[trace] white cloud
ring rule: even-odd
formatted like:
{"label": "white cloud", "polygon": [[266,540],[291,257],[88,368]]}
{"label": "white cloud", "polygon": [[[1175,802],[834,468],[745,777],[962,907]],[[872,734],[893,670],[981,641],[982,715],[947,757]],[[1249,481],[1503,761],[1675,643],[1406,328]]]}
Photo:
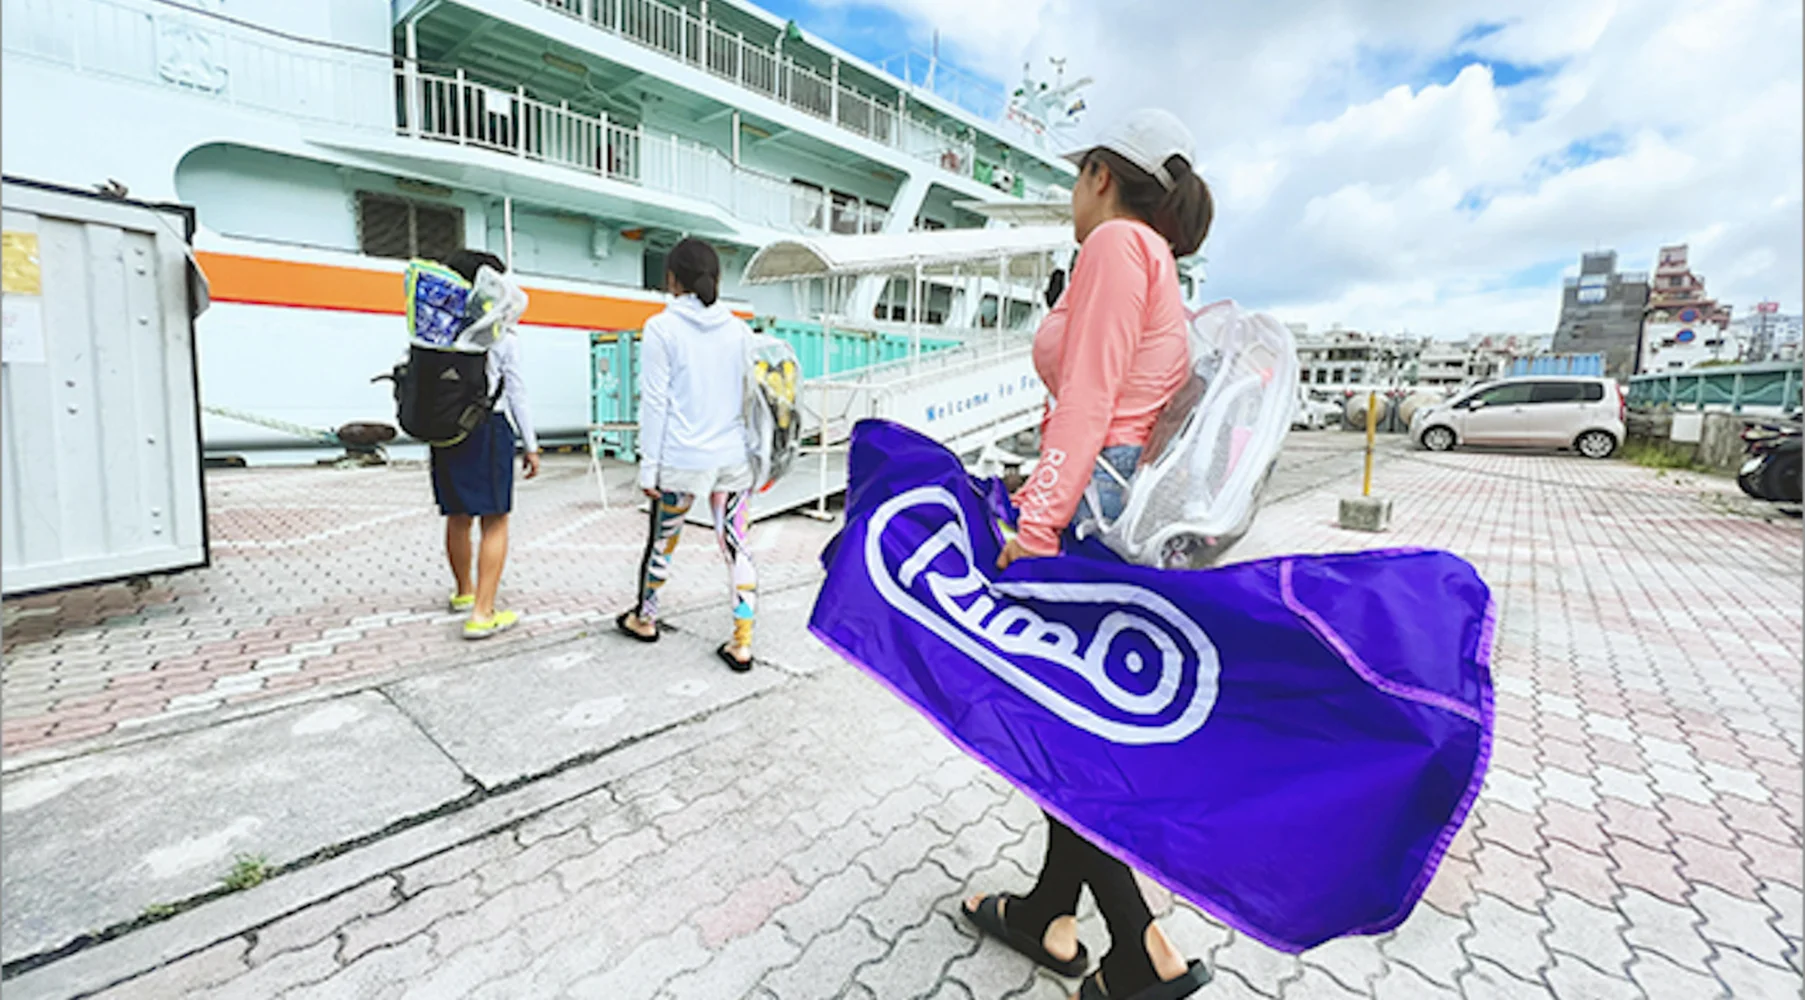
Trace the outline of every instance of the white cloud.
{"label": "white cloud", "polygon": [[[1601,246],[1617,248],[1624,269],[1648,268],[1661,243],[1692,241],[1692,259],[1714,294],[1744,310],[1765,296],[1799,310],[1805,215],[1802,187],[1801,9],[1795,0],[1612,0],[1583,4],[1552,0],[1421,4],[1404,0],[1313,0],[1292,4],[1201,4],[1184,0],[1027,0],[883,0],[904,15],[941,28],[944,49],[1011,82],[1023,61],[1069,56],[1068,73],[1095,75],[1088,129],[1136,106],[1157,103],[1180,113],[1197,135],[1203,172],[1217,190],[1218,225],[1206,246],[1212,291],[1305,321],[1456,336],[1472,331],[1548,332],[1558,316],[1560,278],[1549,265]],[[1501,65],[1499,74],[1474,64],[1440,85],[1409,84],[1458,48]],[[1521,76],[1502,64],[1544,68],[1543,75],[1505,87]],[[1513,287],[1525,271],[1539,276],[1534,287]],[[1597,159],[1574,157],[1583,141]]]}

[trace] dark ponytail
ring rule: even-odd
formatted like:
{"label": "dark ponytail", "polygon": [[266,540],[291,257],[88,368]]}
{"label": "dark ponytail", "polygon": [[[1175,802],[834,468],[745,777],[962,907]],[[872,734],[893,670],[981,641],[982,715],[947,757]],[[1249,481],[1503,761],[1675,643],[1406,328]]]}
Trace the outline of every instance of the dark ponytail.
{"label": "dark ponytail", "polygon": [[1206,183],[1193,171],[1191,165],[1183,157],[1174,155],[1165,162],[1166,169],[1175,182],[1171,190],[1166,191],[1151,221],[1152,226],[1171,244],[1176,257],[1185,257],[1197,252],[1207,235],[1213,221],[1213,197]]}
{"label": "dark ponytail", "polygon": [[1111,150],[1097,147],[1086,155],[1080,170],[1091,171],[1101,164],[1109,169],[1118,186],[1118,197],[1122,206],[1158,232],[1170,245],[1175,257],[1186,257],[1198,251],[1213,222],[1213,198],[1207,186],[1184,157],[1175,155],[1165,160],[1165,169],[1175,182],[1169,191],[1154,177]]}
{"label": "dark ponytail", "polygon": [[494,254],[483,251],[461,249],[449,255],[443,263],[448,268],[457,273],[467,281],[475,283],[477,271],[485,265],[500,274],[507,274],[507,266]]}
{"label": "dark ponytail", "polygon": [[711,306],[717,301],[719,292],[720,262],[716,250],[705,241],[691,237],[681,240],[668,254],[666,262],[667,271],[674,277],[679,288],[686,292],[695,294],[704,306]]}

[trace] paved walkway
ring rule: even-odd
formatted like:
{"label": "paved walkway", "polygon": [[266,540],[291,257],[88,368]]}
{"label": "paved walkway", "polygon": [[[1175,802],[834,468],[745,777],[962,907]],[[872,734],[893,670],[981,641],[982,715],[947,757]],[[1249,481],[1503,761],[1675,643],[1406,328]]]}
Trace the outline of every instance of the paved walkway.
{"label": "paved walkway", "polygon": [[[128,737],[179,719],[333,686],[368,685],[406,671],[474,663],[504,652],[608,623],[631,602],[645,526],[630,468],[609,466],[611,510],[604,510],[584,456],[553,455],[536,481],[518,481],[510,554],[499,603],[526,613],[512,633],[479,643],[465,643],[444,603],[453,589],[443,556],[443,521],[435,513],[423,462],[379,468],[214,470],[207,475],[212,567],[159,579],[143,591],[123,583],[7,601],[0,616],[5,667],[0,676],[0,747],[15,765],[24,753],[59,749],[99,736]],[[818,554],[833,528],[800,516],[764,523],[753,543],[764,584],[773,589],[806,581],[818,572]],[[683,539],[677,577],[664,594],[665,607],[678,610],[726,602],[726,582],[710,531],[692,526]]]}
{"label": "paved walkway", "polygon": [[[1397,458],[1381,465],[1379,487],[1397,499],[1397,525],[1384,544],[1445,546],[1477,564],[1499,598],[1497,746],[1486,790],[1424,901],[1399,931],[1335,942],[1299,957],[1281,956],[1149,888],[1172,936],[1218,975],[1200,997],[1797,998],[1801,989],[1801,545],[1797,523],[1749,518],[1718,482],[1566,457],[1459,454]],[[1056,998],[1071,988],[969,932],[956,918],[956,900],[971,889],[1026,888],[1044,837],[1034,809],[862,675],[811,650],[794,624],[779,629],[777,659],[818,664],[710,718],[697,747],[609,781],[522,821],[344,887],[333,899],[215,938],[185,958],[103,993],[108,997],[459,997]],[[1371,542],[1330,525],[1337,487],[1302,493],[1269,507],[1236,556],[1357,548]],[[1099,955],[1108,937],[1087,911],[1081,933]],[[285,875],[253,892],[280,893]]]}

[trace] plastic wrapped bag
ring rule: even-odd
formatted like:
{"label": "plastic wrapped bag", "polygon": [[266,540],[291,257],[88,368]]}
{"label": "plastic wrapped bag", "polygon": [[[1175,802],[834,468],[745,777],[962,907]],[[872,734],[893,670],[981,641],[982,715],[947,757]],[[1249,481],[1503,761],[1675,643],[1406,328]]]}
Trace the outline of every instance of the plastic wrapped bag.
{"label": "plastic wrapped bag", "polygon": [[1163,568],[1198,568],[1211,564],[1246,532],[1252,521],[1261,492],[1291,424],[1299,375],[1294,338],[1288,328],[1269,315],[1248,312],[1227,299],[1190,314],[1191,377],[1160,415],[1128,486],[1122,513],[1113,521],[1093,520],[1079,526],[1080,535],[1094,535],[1127,561]]}
{"label": "plastic wrapped bag", "polygon": [[518,321],[526,309],[527,296],[514,281],[486,266],[479,268],[473,285],[456,272],[434,261],[417,260],[410,262],[405,276],[409,341],[423,347],[469,353],[485,353],[506,327]]}
{"label": "plastic wrapped bag", "polygon": [[754,486],[757,493],[767,490],[788,471],[799,453],[802,427],[797,405],[801,373],[798,359],[793,347],[783,340],[765,334],[754,334],[748,350],[747,383],[744,405],[745,420],[750,438],[748,448],[754,473]]}
{"label": "plastic wrapped bag", "polygon": [[472,289],[471,284],[453,270],[433,261],[415,260],[410,262],[405,274],[408,332],[410,341],[424,347],[447,349],[451,347],[466,324],[466,313]]}
{"label": "plastic wrapped bag", "polygon": [[459,343],[470,349],[487,350],[505,329],[518,322],[524,313],[528,302],[525,292],[509,277],[485,266],[478,269],[474,285],[466,305],[466,324],[458,336]]}

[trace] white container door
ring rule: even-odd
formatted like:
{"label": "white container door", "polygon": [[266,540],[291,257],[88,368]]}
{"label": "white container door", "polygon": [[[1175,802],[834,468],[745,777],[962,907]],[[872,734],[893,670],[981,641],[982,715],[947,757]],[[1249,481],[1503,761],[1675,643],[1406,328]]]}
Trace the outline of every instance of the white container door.
{"label": "white container door", "polygon": [[4,284],[0,284],[5,340],[0,350],[0,580],[9,594],[206,565],[208,556],[184,213],[8,182],[4,185]]}

